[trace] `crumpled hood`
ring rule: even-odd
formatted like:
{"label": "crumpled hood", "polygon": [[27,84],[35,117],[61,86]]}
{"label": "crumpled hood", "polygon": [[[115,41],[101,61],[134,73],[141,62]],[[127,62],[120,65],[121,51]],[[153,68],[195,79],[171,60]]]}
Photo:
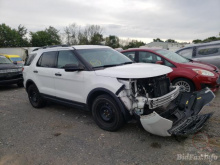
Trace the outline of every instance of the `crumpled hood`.
{"label": "crumpled hood", "polygon": [[122,78],[142,78],[153,77],[163,75],[172,72],[172,69],[169,67],[157,64],[136,63],[135,63],[131,64],[113,67],[109,67],[102,70],[97,70],[95,71],[96,75],[101,76],[109,77]]}

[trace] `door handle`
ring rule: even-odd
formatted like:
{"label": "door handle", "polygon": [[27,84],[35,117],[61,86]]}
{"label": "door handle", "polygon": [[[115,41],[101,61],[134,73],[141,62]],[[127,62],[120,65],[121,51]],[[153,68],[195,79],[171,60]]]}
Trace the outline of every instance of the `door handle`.
{"label": "door handle", "polygon": [[55,76],[61,76],[63,75],[59,73],[55,73]]}
{"label": "door handle", "polygon": [[38,71],[36,70],[32,71],[35,73],[38,73]]}

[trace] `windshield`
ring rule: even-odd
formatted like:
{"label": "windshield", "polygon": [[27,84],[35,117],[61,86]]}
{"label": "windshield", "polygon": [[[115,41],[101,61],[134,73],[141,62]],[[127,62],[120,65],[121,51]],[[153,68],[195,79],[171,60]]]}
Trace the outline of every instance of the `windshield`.
{"label": "windshield", "polygon": [[0,64],[10,64],[12,62],[6,58],[7,57],[1,56],[0,57]]}
{"label": "windshield", "polygon": [[10,58],[12,61],[21,61],[23,60],[19,57],[14,57]]}
{"label": "windshield", "polygon": [[180,55],[170,51],[166,50],[158,50],[154,51],[156,52],[173,61],[179,63],[186,63],[190,61],[190,60],[187,59],[181,56]]}
{"label": "windshield", "polygon": [[93,68],[106,67],[116,66],[119,65],[132,63],[132,61],[128,58],[122,54],[115,50],[108,48],[104,48],[100,49],[87,49],[77,50],[77,51],[87,62],[91,64]]}

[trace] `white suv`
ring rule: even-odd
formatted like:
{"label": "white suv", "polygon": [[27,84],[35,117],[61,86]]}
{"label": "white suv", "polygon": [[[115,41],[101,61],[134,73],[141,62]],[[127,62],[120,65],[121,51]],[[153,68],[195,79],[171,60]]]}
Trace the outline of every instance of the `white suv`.
{"label": "white suv", "polygon": [[[172,86],[166,74],[172,72],[172,68],[156,64],[151,64],[133,63],[131,60],[120,53],[106,46],[80,45],[82,46],[56,46],[39,48],[31,53],[23,69],[24,85],[28,94],[30,102],[34,108],[38,108],[43,107],[47,100],[60,103],[82,109],[91,111],[95,121],[100,128],[110,131],[115,131],[121,127],[124,123],[129,121],[134,118],[140,121],[145,130],[153,134],[162,136],[179,135],[184,135],[197,132],[212,114],[198,115],[204,105],[209,103],[215,96],[208,88],[192,94],[186,93],[179,93],[179,86]],[[159,107],[170,104],[167,108],[163,110]]]}

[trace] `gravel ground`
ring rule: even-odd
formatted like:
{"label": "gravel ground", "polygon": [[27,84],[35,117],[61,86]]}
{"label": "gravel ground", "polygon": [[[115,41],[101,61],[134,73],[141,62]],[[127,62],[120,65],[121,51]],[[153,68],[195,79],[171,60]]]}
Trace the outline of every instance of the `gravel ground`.
{"label": "gravel ground", "polygon": [[178,164],[182,165],[187,164],[211,164],[215,165],[220,164],[220,129],[219,125],[220,121],[220,92],[216,93],[216,97],[213,103],[208,106],[204,107],[204,112],[215,112],[204,128],[198,134],[192,135],[187,138],[177,137],[161,137],[153,135],[138,127],[136,123],[128,123],[123,128],[116,132],[108,132],[100,129],[94,122],[90,113],[74,109],[53,103],[49,103],[45,108],[39,109],[34,109],[30,104],[24,88],[18,88],[15,86],[8,86],[4,87],[0,87],[0,165],[45,165],[50,164],[57,165],[80,164],[103,164],[123,164],[135,165],[142,164]]}

